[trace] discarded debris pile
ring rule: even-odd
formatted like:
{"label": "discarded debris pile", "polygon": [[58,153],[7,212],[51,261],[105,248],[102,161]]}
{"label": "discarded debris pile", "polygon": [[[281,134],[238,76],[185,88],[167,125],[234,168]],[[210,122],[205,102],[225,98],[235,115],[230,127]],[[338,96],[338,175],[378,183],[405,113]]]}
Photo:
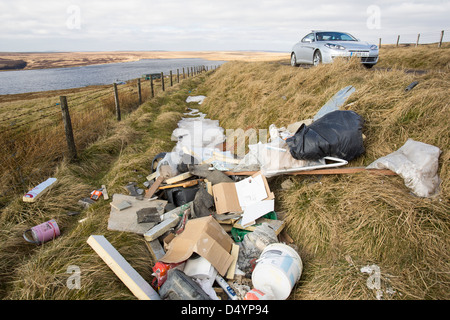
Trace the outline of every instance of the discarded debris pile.
{"label": "discarded debris pile", "polygon": [[[178,141],[173,150],[156,155],[142,188],[133,182],[125,186],[126,194],[115,193],[109,198],[105,186],[80,201],[80,205],[89,206],[101,197],[112,201],[107,230],[136,233],[142,235],[154,259],[152,270],[154,278],[151,284],[145,281],[109,243],[102,235],[92,235],[87,242],[133,293],[139,299],[261,300],[274,299],[288,299],[303,270],[302,260],[285,229],[282,213],[275,211],[275,195],[269,188],[268,178],[282,174],[338,173],[335,168],[343,166],[364,152],[363,119],[354,112],[339,109],[351,93],[355,91],[353,87],[346,87],[339,92],[320,110],[316,117],[292,124],[284,128],[269,127],[269,141],[249,144],[247,154],[236,154],[226,146],[230,139],[216,121],[208,119],[196,109],[190,109],[171,136]],[[366,168],[350,168],[352,172],[363,171],[402,175],[409,188],[419,196],[435,195],[439,179],[437,175],[437,159],[441,151],[434,147],[409,141],[399,152],[379,160]],[[187,102],[202,103],[206,97],[188,97]],[[48,241],[33,233],[33,243]],[[29,192],[24,201],[37,198]]]}
{"label": "discarded debris pile", "polygon": [[[191,109],[178,124],[172,135],[178,142],[171,152],[161,153],[154,157],[150,172],[144,185],[145,191],[130,183],[125,188],[128,194],[113,194],[107,229],[142,234],[155,261],[152,269],[154,278],[149,291],[148,283],[142,283],[142,279],[132,271],[123,271],[130,268],[115,252],[106,255],[105,251],[112,250],[99,236],[92,236],[88,242],[109,265],[127,265],[119,268],[115,272],[137,297],[151,299],[196,299],[207,300],[230,299],[234,300],[249,299],[287,299],[301,275],[303,266],[302,261],[284,227],[284,222],[280,214],[275,212],[275,197],[262,171],[242,172],[245,163],[231,152],[221,149],[226,139],[223,130],[216,121],[208,119],[196,109]],[[230,171],[239,165],[242,169],[238,175]],[[200,104],[202,100],[189,97],[186,102],[194,101]]]}

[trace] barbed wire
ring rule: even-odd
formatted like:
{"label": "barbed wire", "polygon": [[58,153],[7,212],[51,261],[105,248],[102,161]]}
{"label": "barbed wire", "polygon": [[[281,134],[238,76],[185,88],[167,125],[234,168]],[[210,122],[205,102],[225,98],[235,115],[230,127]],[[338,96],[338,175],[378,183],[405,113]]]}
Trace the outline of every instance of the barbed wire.
{"label": "barbed wire", "polygon": [[[82,95],[84,94],[81,95],[77,97],[75,97],[67,96],[67,98],[72,102],[82,98],[86,98],[86,95]],[[95,93],[101,92],[105,90],[110,90],[110,88],[104,88],[97,91],[93,92],[91,92],[88,96],[92,94],[97,94]]]}
{"label": "barbed wire", "polygon": [[59,110],[55,112],[49,114],[41,115],[39,118],[24,122],[16,125],[10,128],[5,129],[7,130],[0,131],[0,134],[4,134],[5,133],[22,127],[26,125],[31,124],[34,122],[36,122],[45,118],[46,118],[59,114]]}
{"label": "barbed wire", "polygon": [[[91,93],[86,96],[80,96],[69,100],[70,106],[72,108],[92,102],[113,93],[110,88],[104,88]],[[46,110],[57,107],[60,103],[54,103],[56,104],[34,110],[21,113],[16,115],[1,119],[0,124],[16,120],[21,121],[24,116],[28,116],[45,111]],[[58,114],[60,110],[43,115],[35,119],[12,125],[11,124],[11,128],[7,128],[6,130],[0,131],[0,135],[13,130],[14,130],[33,123],[38,121]],[[130,93],[136,88],[136,84],[131,82],[131,80],[122,87],[118,87],[118,91],[123,91],[126,89],[128,89]],[[93,96],[94,95],[97,95],[87,100],[84,100],[74,105],[72,101]],[[193,77],[200,73],[193,73],[191,72],[188,78]],[[142,82],[150,82],[150,78],[149,80],[141,80],[141,91],[142,89]],[[165,74],[164,78],[169,78],[171,77]],[[102,94],[98,95],[97,94],[101,92],[105,92]],[[195,67],[187,67],[192,69]],[[86,106],[85,110],[90,106]],[[137,78],[132,80],[137,80]]]}
{"label": "barbed wire", "polygon": [[55,106],[57,105],[53,105],[49,106],[34,110],[26,110],[28,111],[17,115],[6,118],[4,118],[0,120],[0,124],[6,122],[20,118],[27,115],[31,115],[35,113],[41,112],[48,109],[57,107]]}
{"label": "barbed wire", "polygon": [[[60,102],[37,109],[20,113],[0,120],[0,125],[4,124],[10,121],[17,121],[19,122],[0,132],[0,134],[8,134],[2,142],[6,148],[4,156],[1,161],[1,165],[6,165],[11,168],[11,172],[5,181],[9,181],[7,184],[9,188],[2,190],[0,197],[4,197],[12,191],[17,192],[27,191],[28,186],[40,178],[40,170],[32,170],[26,169],[26,164],[29,159],[27,152],[22,152],[31,148],[40,147],[42,143],[46,143],[46,152],[39,154],[32,150],[34,162],[41,163],[54,162],[63,157],[67,151],[64,147],[64,140],[63,135],[57,132],[64,129],[62,121],[53,121],[49,123],[40,123],[39,126],[33,127],[32,126],[43,119],[61,115],[61,108],[54,111],[50,110],[60,105]],[[74,96],[68,96],[68,104],[71,110],[75,111],[75,117],[80,113],[88,109],[93,110],[90,104],[96,100],[103,99],[108,95],[114,98],[114,93],[111,87],[107,87],[90,93],[86,95]],[[136,81],[129,81],[123,85],[118,85],[118,91],[123,92],[127,90],[129,94],[132,94],[138,89]],[[145,99],[150,95],[150,80],[141,79],[141,90],[142,98]],[[194,67],[188,67],[189,76],[180,72],[180,81],[195,77],[201,73],[200,69],[192,71]],[[32,116],[46,111],[51,111],[29,120],[28,116]],[[158,81],[154,81],[155,88],[161,88],[162,83]],[[164,82],[171,78],[169,75],[164,75]],[[27,130],[21,130],[21,128],[31,125]],[[25,136],[33,136],[32,139],[25,138]],[[176,84],[177,78],[176,72],[174,76]],[[19,148],[25,148],[21,152]],[[59,138],[54,141],[54,137]],[[165,82],[166,88],[168,83]]]}
{"label": "barbed wire", "polygon": [[441,39],[442,32],[444,32],[442,40],[443,42],[447,42],[444,40],[450,39],[450,29],[447,30],[442,30],[434,32],[429,32],[431,31],[420,33],[415,33],[402,34],[394,35],[383,38],[381,38],[385,44],[391,43],[395,44],[399,39],[399,44],[416,44],[419,37],[418,44],[428,44],[439,43]]}

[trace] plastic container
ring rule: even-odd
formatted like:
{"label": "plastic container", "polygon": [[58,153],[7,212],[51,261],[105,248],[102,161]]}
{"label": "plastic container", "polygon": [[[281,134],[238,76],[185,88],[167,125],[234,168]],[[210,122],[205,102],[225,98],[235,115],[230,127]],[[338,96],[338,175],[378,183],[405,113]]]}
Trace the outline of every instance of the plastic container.
{"label": "plastic container", "polygon": [[193,280],[182,271],[178,269],[170,269],[167,273],[167,279],[161,287],[159,291],[160,297],[164,300],[211,300],[208,294]]}
{"label": "plastic container", "polygon": [[[27,230],[22,234],[25,240],[31,243],[37,244],[41,244],[47,241],[54,239],[60,235],[60,231],[56,221],[53,219],[33,227]],[[31,239],[27,236],[27,232],[31,233]]]}
{"label": "plastic container", "polygon": [[245,294],[244,300],[273,300],[275,299],[273,295],[274,294],[267,293],[257,289],[252,289]]}
{"label": "plastic container", "polygon": [[303,266],[301,258],[295,250],[287,245],[280,243],[274,243],[269,245],[263,250],[252,274],[252,281],[254,288],[264,292],[268,286],[271,289],[276,300],[284,300],[288,298],[292,289],[297,281],[299,280],[302,272]]}

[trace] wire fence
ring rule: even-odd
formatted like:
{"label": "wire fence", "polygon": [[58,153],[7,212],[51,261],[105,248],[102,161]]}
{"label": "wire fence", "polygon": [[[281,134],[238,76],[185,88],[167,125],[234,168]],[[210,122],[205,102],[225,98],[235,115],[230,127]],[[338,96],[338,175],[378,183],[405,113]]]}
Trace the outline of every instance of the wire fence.
{"label": "wire fence", "polygon": [[0,154],[0,209],[5,203],[6,196],[11,193],[26,192],[30,186],[36,185],[41,179],[52,174],[55,166],[60,161],[65,158],[72,160],[77,159],[77,151],[96,139],[107,126],[107,122],[113,118],[120,122],[122,112],[129,113],[147,100],[153,98],[168,88],[180,83],[185,79],[191,78],[208,71],[215,70],[219,66],[197,66],[177,69],[176,73],[171,71],[167,75],[162,72],[144,75],[140,78],[105,86],[95,91],[84,91],[57,97],[49,98],[50,103],[40,107],[34,107],[21,110],[0,113],[0,146],[2,150]]}
{"label": "wire fence", "polygon": [[379,38],[379,46],[381,47],[382,44],[394,44],[397,46],[410,46],[429,45],[434,44],[438,47],[441,47],[444,42],[450,42],[450,29],[448,30],[444,30],[433,32],[429,32],[413,34],[401,34],[394,36],[389,37]]}

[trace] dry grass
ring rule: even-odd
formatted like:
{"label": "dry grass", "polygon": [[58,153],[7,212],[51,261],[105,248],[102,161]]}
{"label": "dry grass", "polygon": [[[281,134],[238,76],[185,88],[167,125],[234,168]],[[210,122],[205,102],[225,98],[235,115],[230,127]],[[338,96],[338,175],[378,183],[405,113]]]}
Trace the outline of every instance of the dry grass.
{"label": "dry grass", "polygon": [[[362,266],[376,264],[381,268],[383,299],[448,299],[450,250],[449,226],[450,199],[449,170],[450,122],[449,87],[450,73],[432,70],[425,74],[408,73],[398,64],[392,72],[382,69],[366,70],[356,61],[343,61],[308,69],[294,68],[273,63],[235,63],[223,65],[215,74],[208,78],[204,86],[207,97],[201,109],[227,129],[267,129],[272,123],[279,127],[310,118],[338,91],[349,84],[357,89],[349,99],[345,108],[359,113],[365,120],[365,154],[351,162],[349,166],[364,166],[381,157],[398,149],[410,138],[437,146],[442,150],[439,169],[441,191],[438,197],[431,199],[418,198],[411,194],[400,177],[374,176],[362,173],[346,176],[294,177],[295,186],[287,191],[276,188],[286,178],[278,177],[271,179],[272,188],[276,190],[278,210],[286,213],[287,229],[298,247],[304,263],[303,276],[291,295],[291,299],[375,299],[375,292],[365,286],[369,275],[359,272]],[[409,92],[403,90],[413,81],[419,81],[419,85]],[[393,51],[388,54],[404,56],[412,51]],[[385,292],[390,287],[397,293],[390,295]]]}
{"label": "dry grass", "polygon": [[[276,62],[228,63],[207,75],[189,80],[146,102],[119,123],[109,122],[109,129],[84,146],[79,163],[61,163],[53,173],[60,181],[36,204],[24,204],[19,192],[2,208],[0,219],[0,297],[4,299],[135,299],[129,291],[85,242],[90,234],[103,234],[144,278],[150,282],[153,262],[141,236],[130,233],[113,232],[106,229],[110,209],[108,203],[102,200],[78,216],[68,217],[66,211],[81,210],[75,202],[102,184],[106,184],[110,194],[124,191],[123,187],[128,181],[144,182],[153,156],[162,151],[170,151],[174,143],[169,137],[186,106],[185,100],[188,95],[202,94],[208,96],[201,108],[211,119],[218,119],[225,129],[266,129],[273,123],[280,127],[296,121],[309,118],[339,90],[352,84],[357,90],[350,98],[346,107],[359,113],[365,120],[366,154],[351,162],[350,166],[367,165],[376,159],[396,150],[410,138],[437,146],[442,150],[439,164],[440,196],[429,200],[412,196],[399,176],[376,176],[363,173],[334,176],[305,176],[289,177],[295,183],[289,190],[282,190],[280,185],[287,177],[270,178],[271,189],[275,192],[277,211],[284,212],[288,232],[298,247],[304,266],[302,276],[289,299],[375,299],[375,292],[366,286],[368,275],[360,272],[360,267],[375,264],[380,267],[383,299],[449,299],[449,218],[450,207],[449,190],[449,123],[450,113],[448,93],[450,80],[448,72],[436,71],[420,74],[362,68],[357,61],[338,61],[333,64],[310,69],[294,68]],[[39,247],[25,243],[21,233],[27,228],[52,218],[56,218],[63,232],[60,237]],[[81,290],[69,290],[65,283],[70,276],[66,271],[70,265],[79,266],[81,271]],[[415,79],[420,84],[407,94],[403,89]],[[396,291],[390,296],[387,288]],[[86,218],[82,224],[77,221]]]}
{"label": "dry grass", "polygon": [[[169,137],[185,107],[185,100],[189,92],[195,88],[200,80],[193,78],[185,81],[150,100],[146,100],[138,109],[124,117],[121,122],[110,122],[107,131],[103,131],[95,140],[80,150],[78,162],[70,163],[63,160],[52,173],[49,165],[49,173],[58,178],[58,183],[36,203],[25,203],[21,201],[21,193],[16,194],[2,209],[0,217],[0,297],[5,300],[14,299],[84,299],[95,300],[134,299],[135,297],[93,251],[86,241],[91,234],[102,234],[112,243],[125,258],[147,281],[151,282],[151,269],[153,262],[142,236],[131,233],[108,231],[107,227],[110,209],[109,202],[100,199],[94,206],[84,210],[77,204],[78,200],[88,196],[91,191],[105,184],[110,194],[125,192],[123,186],[132,180],[141,184],[145,181],[154,155],[174,147]],[[56,220],[61,230],[61,236],[40,246],[35,246],[24,241],[22,234],[26,229],[53,218]],[[70,290],[67,285],[72,266],[79,267],[81,274],[81,288]],[[76,216],[67,216],[67,211],[77,211],[81,213]],[[90,132],[85,128],[85,135],[90,137]],[[159,124],[164,124],[164,130],[160,130]],[[172,107],[166,107],[167,101]]]}
{"label": "dry grass", "polygon": [[421,45],[417,47],[413,46],[406,46],[396,47],[393,45],[382,46],[380,50],[380,59],[377,66],[387,68],[408,68],[424,70],[439,70],[448,72],[450,68],[450,43],[443,43],[442,48],[437,48],[437,44],[427,45]]}

